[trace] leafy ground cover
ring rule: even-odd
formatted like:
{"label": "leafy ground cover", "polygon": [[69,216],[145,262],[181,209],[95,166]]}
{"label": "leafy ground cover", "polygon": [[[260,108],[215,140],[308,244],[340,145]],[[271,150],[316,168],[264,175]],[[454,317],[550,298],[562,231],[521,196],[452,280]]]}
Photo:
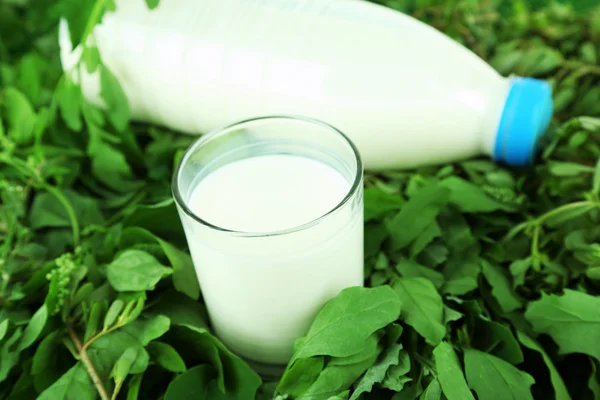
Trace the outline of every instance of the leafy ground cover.
{"label": "leafy ground cover", "polygon": [[556,113],[549,137],[535,167],[521,170],[507,169],[482,158],[449,165],[366,175],[365,206],[365,288],[348,288],[323,308],[306,336],[297,341],[294,356],[280,382],[264,381],[211,334],[181,227],[170,194],[170,178],[175,164],[192,138],[159,127],[130,122],[127,103],[118,84],[93,47],[86,48],[82,61],[89,70],[101,70],[102,96],[109,108],[102,111],[85,102],[71,76],[63,76],[58,57],[56,26],[61,15],[69,19],[75,44],[85,40],[111,0],[83,1],[4,0],[0,5],[0,362],[0,399],[238,399],[392,399],[453,400],[600,399],[600,63],[600,9],[585,1],[570,4],[516,1],[379,0],[382,4],[415,15],[469,47],[501,72],[549,79],[555,90]]}

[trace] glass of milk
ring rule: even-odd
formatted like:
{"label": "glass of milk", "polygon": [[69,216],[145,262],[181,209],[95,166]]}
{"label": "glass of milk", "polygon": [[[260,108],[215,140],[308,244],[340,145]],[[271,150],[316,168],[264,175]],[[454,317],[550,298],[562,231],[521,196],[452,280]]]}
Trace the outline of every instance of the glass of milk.
{"label": "glass of milk", "polygon": [[363,285],[363,168],[357,149],[345,135],[325,123],[301,117],[278,116],[246,120],[203,136],[186,151],[173,177],[173,191],[205,302],[216,334],[231,350],[256,365],[270,365],[285,364],[291,358],[294,340],[304,335],[321,307],[344,288]]}

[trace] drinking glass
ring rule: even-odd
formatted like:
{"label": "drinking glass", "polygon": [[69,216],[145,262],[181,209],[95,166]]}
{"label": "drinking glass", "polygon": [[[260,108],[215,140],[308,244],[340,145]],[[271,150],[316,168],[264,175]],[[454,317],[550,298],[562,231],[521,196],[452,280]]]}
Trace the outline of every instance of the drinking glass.
{"label": "drinking glass", "polygon": [[[328,124],[308,118],[293,116],[274,116],[246,120],[204,135],[188,148],[174,174],[172,188],[208,313],[216,335],[235,353],[254,363],[270,365],[285,364],[291,358],[294,340],[306,333],[312,321],[322,306],[344,288],[363,285],[363,168],[357,149],[345,135]],[[214,225],[196,215],[190,205],[190,197],[195,187],[212,172],[232,162],[265,155],[294,155],[318,161],[340,173],[348,183],[349,190],[337,205],[321,216],[304,224],[270,232],[245,232]],[[320,196],[316,190],[305,196]]]}

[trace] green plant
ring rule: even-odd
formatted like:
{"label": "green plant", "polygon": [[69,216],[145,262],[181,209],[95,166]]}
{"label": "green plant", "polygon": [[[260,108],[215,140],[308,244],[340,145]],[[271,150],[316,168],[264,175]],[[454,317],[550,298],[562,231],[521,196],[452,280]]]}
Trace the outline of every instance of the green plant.
{"label": "green plant", "polygon": [[[481,158],[451,165],[365,175],[365,288],[348,288],[324,307],[306,336],[298,340],[293,358],[280,382],[262,382],[258,375],[211,334],[169,186],[173,166],[194,138],[153,126],[130,123],[127,102],[118,83],[86,38],[105,12],[115,6],[110,0],[61,1],[51,5],[39,0],[10,0],[0,4],[0,335],[0,399],[180,399],[184,398],[233,399],[459,399],[600,399],[600,136],[600,9],[581,1],[572,6],[554,2],[534,9],[526,1],[386,0],[378,2],[419,17],[472,49],[503,74],[514,73],[548,79],[555,88],[556,115],[549,138],[534,169],[508,169]],[[86,44],[81,62],[90,70],[100,70],[105,110],[86,103],[72,73],[63,74],[57,56],[57,26],[60,15],[70,20],[72,42]]]}

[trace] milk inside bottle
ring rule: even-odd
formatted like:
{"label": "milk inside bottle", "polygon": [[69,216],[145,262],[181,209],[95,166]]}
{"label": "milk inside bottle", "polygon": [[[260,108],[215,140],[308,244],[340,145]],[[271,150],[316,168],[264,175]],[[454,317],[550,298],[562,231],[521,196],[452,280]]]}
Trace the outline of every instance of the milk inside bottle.
{"label": "milk inside bottle", "polygon": [[[539,139],[546,130],[552,115],[551,87],[540,80],[501,76],[475,54],[433,28],[399,12],[360,0],[163,0],[155,10],[148,10],[144,2],[119,0],[115,12],[107,13],[92,35],[103,61],[114,73],[122,85],[129,101],[134,118],[163,125],[189,133],[201,134],[236,121],[263,115],[292,114],[319,119],[335,126],[347,134],[358,147],[367,169],[404,168],[449,162],[479,155],[487,155],[499,161],[518,166],[531,163]],[[81,54],[81,49],[71,50],[67,25],[61,25],[61,51],[64,69],[72,69]],[[88,99],[100,103],[98,73],[88,74],[84,67],[80,69],[82,89]]]}

